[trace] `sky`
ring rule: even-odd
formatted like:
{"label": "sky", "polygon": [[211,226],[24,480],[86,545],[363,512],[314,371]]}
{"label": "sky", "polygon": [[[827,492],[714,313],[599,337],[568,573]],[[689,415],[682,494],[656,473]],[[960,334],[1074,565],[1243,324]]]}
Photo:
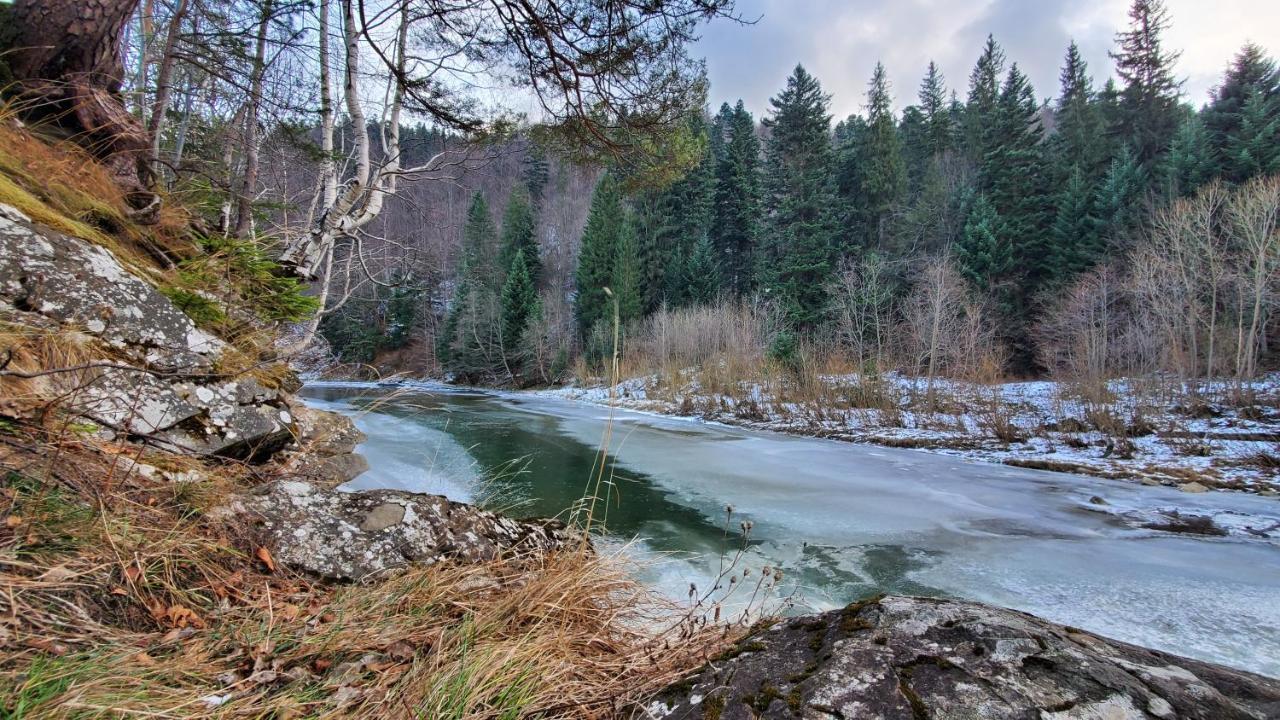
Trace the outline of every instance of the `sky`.
{"label": "sky", "polygon": [[[737,12],[745,19],[760,19],[751,26],[719,21],[705,27],[691,54],[706,58],[711,87],[710,102],[713,113],[722,102],[742,99],[758,119],[768,108],[768,99],[784,87],[787,77],[798,62],[819,79],[825,91],[833,95],[831,111],[837,121],[864,109],[866,87],[877,59],[886,65],[897,110],[912,103],[929,60],[937,62],[951,88],[965,98],[969,74],[988,34],[993,34],[1010,59],[1028,74],[1041,101],[1057,94],[1059,69],[1070,39],[1075,39],[1099,88],[1113,72],[1109,52],[1116,31],[1126,26],[1129,0],[737,0]],[[1198,107],[1204,102],[1232,57],[1247,40],[1263,46],[1273,57],[1280,56],[1280,0],[1166,0],[1172,25],[1165,35],[1167,48],[1183,51],[1175,69],[1184,84],[1184,98]]]}

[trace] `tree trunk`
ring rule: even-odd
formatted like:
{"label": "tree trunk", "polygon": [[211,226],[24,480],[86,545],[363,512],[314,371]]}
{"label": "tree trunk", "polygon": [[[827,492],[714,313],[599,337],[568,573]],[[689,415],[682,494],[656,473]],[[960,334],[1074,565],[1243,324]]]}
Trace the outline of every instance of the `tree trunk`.
{"label": "tree trunk", "polygon": [[146,191],[148,176],[144,162],[149,140],[140,122],[126,110],[120,94],[124,72],[120,50],[122,33],[139,0],[15,0],[10,12],[12,44],[6,57],[28,116],[60,128],[106,164],[117,181],[130,193],[130,202],[141,211],[138,220],[152,219],[158,207],[157,197]]}
{"label": "tree trunk", "polygon": [[176,58],[175,53],[189,3],[188,0],[177,0],[169,24],[164,47],[157,72],[156,85],[156,93],[148,124],[148,132],[151,137],[151,151],[149,160],[153,177],[159,177],[161,154],[161,136],[167,110],[172,92],[172,77]]}
{"label": "tree trunk", "polygon": [[263,86],[266,64],[265,60],[268,28],[273,9],[271,0],[263,2],[257,33],[253,68],[250,80],[250,97],[244,127],[242,153],[245,165],[237,206],[237,217],[234,230],[235,236],[244,237],[250,234],[253,226],[252,203],[256,189],[259,166],[259,116],[263,95]]}

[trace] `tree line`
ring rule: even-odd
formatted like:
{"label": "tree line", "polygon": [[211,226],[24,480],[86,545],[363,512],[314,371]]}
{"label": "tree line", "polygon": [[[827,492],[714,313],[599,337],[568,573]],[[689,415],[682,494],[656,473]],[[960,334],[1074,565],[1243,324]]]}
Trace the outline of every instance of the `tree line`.
{"label": "tree line", "polygon": [[[793,350],[797,339],[865,351],[883,343],[888,323],[906,318],[919,293],[946,297],[949,313],[967,306],[975,324],[987,327],[1002,369],[1021,374],[1054,369],[1056,351],[1047,326],[1062,323],[1060,308],[1105,266],[1114,275],[1142,251],[1160,257],[1174,252],[1160,226],[1189,203],[1212,202],[1207,243],[1227,255],[1252,252],[1251,348],[1238,347],[1242,354],[1262,354],[1275,296],[1280,242],[1264,207],[1248,218],[1230,208],[1266,195],[1268,185],[1252,181],[1280,172],[1280,71],[1259,45],[1247,44],[1234,57],[1208,103],[1197,110],[1184,103],[1172,53],[1162,42],[1169,15],[1160,0],[1135,0],[1112,53],[1116,77],[1097,87],[1075,43],[1066,50],[1057,99],[1041,104],[1026,76],[989,37],[971,73],[963,101],[931,62],[913,104],[896,114],[884,67],[877,64],[868,83],[864,112],[831,125],[830,99],[814,76],[798,65],[759,125],[740,102],[688,121],[700,157],[685,176],[665,189],[629,192],[626,168],[612,168],[595,190],[576,269],[575,319],[579,339],[590,357],[611,319],[613,296],[624,324],[666,308],[753,297],[776,303],[787,322],[775,349],[780,356]],[[1261,222],[1261,237],[1248,252],[1232,244],[1244,227]],[[1221,311],[1228,287],[1193,290]],[[925,346],[924,364],[933,365],[940,350]],[[1223,370],[1211,361],[1196,372]],[[1207,191],[1217,200],[1194,200]]]}

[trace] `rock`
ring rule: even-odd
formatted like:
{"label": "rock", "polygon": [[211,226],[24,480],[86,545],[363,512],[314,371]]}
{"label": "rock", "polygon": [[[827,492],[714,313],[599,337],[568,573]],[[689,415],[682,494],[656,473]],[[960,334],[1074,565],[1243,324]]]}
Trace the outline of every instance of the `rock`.
{"label": "rock", "polygon": [[348,416],[340,414],[311,408],[296,402],[291,408],[299,431],[298,450],[286,463],[286,469],[299,478],[322,488],[332,488],[351,480],[367,470],[369,466],[365,458],[353,452],[356,446],[366,438],[357,428]]}
{"label": "rock", "polygon": [[1201,493],[1208,492],[1210,488],[1198,482],[1192,481],[1193,482],[1184,483],[1177,486],[1179,490],[1189,493]]}
{"label": "rock", "polygon": [[1089,498],[1089,503],[1096,505],[1104,506],[1109,504],[1105,499],[1099,496],[1095,495]]}
{"label": "rock", "polygon": [[93,337],[102,343],[99,354],[112,356],[111,366],[43,376],[45,396],[66,399],[65,407],[117,433],[145,436],[171,449],[255,461],[264,459],[293,440],[293,421],[280,393],[247,376],[230,379],[213,377],[215,363],[227,345],[199,328],[161,292],[125,267],[109,249],[36,225],[17,209],[0,203],[0,314],[18,324],[59,332],[80,345],[91,346]]}
{"label": "rock", "polygon": [[29,218],[10,206],[0,204],[0,297],[17,309],[36,313],[63,323],[73,323],[131,357],[135,362],[158,370],[175,371],[205,370],[224,346],[223,342],[196,327],[193,322],[158,290],[129,271],[105,248],[33,224]]}
{"label": "rock", "polygon": [[917,720],[921,718],[980,718],[991,720],[1194,718],[1225,720],[1280,717],[1280,681],[1114,641],[1018,612],[970,602],[927,598],[887,597],[865,601],[817,616],[793,618],[757,631],[689,678],[661,693],[641,717],[676,720],[773,718]]}
{"label": "rock", "polygon": [[576,538],[558,521],[519,521],[438,496],[387,490],[366,491],[349,493],[323,489],[298,481],[276,481],[249,496],[241,497],[221,512],[235,516],[250,516],[261,530],[263,544],[269,548],[276,562],[330,579],[357,580],[415,563],[428,564],[446,560],[478,562],[529,552],[555,550],[572,545]]}

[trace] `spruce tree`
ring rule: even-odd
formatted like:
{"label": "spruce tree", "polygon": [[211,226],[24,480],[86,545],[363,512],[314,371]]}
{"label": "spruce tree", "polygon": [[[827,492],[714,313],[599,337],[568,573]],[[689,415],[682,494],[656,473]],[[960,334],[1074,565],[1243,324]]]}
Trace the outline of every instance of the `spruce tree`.
{"label": "spruce tree", "polygon": [[684,300],[689,305],[705,305],[714,301],[719,293],[721,286],[721,269],[717,261],[715,250],[709,238],[705,236],[695,243],[694,247],[685,264],[685,286],[686,290]]}
{"label": "spruce tree", "polygon": [[641,317],[645,314],[644,299],[641,284],[641,270],[638,257],[636,227],[629,217],[624,217],[618,236],[613,263],[613,270],[610,287],[616,298],[620,321],[625,324]]}
{"label": "spruce tree", "polygon": [[499,276],[496,265],[497,234],[484,197],[478,191],[473,197],[464,228],[463,249],[458,275],[459,281],[441,336],[437,342],[438,357],[447,369],[462,377],[474,379],[493,374],[500,366],[501,321],[499,315]]}
{"label": "spruce tree", "polygon": [[518,373],[522,360],[523,342],[531,320],[538,310],[538,298],[535,283],[525,256],[523,248],[517,248],[507,271],[505,284],[502,291],[500,308],[502,349],[506,358],[508,368],[514,373]]}
{"label": "spruce tree", "polygon": [[1056,198],[1054,222],[1051,229],[1052,247],[1052,270],[1048,285],[1059,287],[1069,282],[1071,277],[1093,265],[1099,259],[1101,249],[1098,239],[1098,222],[1094,207],[1094,191],[1082,168],[1078,166],[1072,169],[1067,181]]}
{"label": "spruce tree", "polygon": [[1069,46],[1060,75],[1061,89],[1055,111],[1056,131],[1051,140],[1061,179],[1069,177],[1074,169],[1079,168],[1087,179],[1097,178],[1105,170],[1108,153],[1101,110],[1096,100],[1086,64],[1074,40]]}
{"label": "spruce tree", "polygon": [[971,74],[968,98],[963,112],[965,148],[974,163],[981,163],[994,144],[994,131],[1001,92],[1000,76],[1004,71],[1005,55],[998,43],[989,35],[982,53]]}
{"label": "spruce tree", "polygon": [[755,248],[759,230],[760,199],[759,142],[756,136],[754,119],[740,100],[726,116],[727,103],[721,115],[725,122],[723,152],[716,169],[713,220],[709,228],[709,235],[723,273],[724,284],[729,291],[740,296],[747,294],[752,288]]}
{"label": "spruce tree", "polygon": [[885,69],[881,63],[877,63],[867,92],[867,132],[863,135],[858,154],[861,178],[859,199],[865,211],[869,239],[882,249],[886,246],[889,216],[901,200],[906,189],[906,175],[901,146],[892,110],[892,103]]}
{"label": "spruce tree", "polygon": [[950,107],[946,96],[945,78],[935,63],[930,61],[918,94],[919,109],[923,116],[924,125],[926,129],[925,140],[928,153],[935,156],[939,155],[950,148],[953,142],[953,120]]}
{"label": "spruce tree", "polygon": [[1191,196],[1215,175],[1216,169],[1208,134],[1201,116],[1195,113],[1188,113],[1174,138],[1169,152],[1165,158],[1161,171],[1167,196],[1173,198]]}
{"label": "spruce tree", "polygon": [[1015,64],[1010,69],[1002,88],[989,132],[990,146],[979,169],[980,188],[1000,218],[996,231],[1002,244],[1012,250],[1022,277],[1021,288],[1029,295],[1035,292],[1051,270],[1051,249],[1048,243],[1051,203],[1048,190],[1048,168],[1040,141],[1043,131],[1038,119],[1038,108],[1033,91],[1026,77]]}
{"label": "spruce tree", "polygon": [[501,249],[498,260],[500,268],[505,272],[512,267],[515,255],[519,252],[524,252],[527,269],[535,285],[539,282],[541,273],[541,264],[536,234],[536,224],[529,194],[525,187],[519,185],[511,191],[504,215],[501,232]]}
{"label": "spruce tree", "polygon": [[587,222],[582,236],[576,273],[575,315],[581,337],[586,339],[598,321],[612,316],[611,304],[604,289],[613,283],[620,239],[625,221],[618,182],[611,174],[606,174],[599,182],[594,191]]}
{"label": "spruce tree", "polygon": [[1112,129],[1121,142],[1128,145],[1139,165],[1145,170],[1155,167],[1163,154],[1168,150],[1179,123],[1178,106],[1182,82],[1175,79],[1172,68],[1180,53],[1166,51],[1162,45],[1162,33],[1170,26],[1163,0],[1133,0],[1129,13],[1130,28],[1116,35],[1119,50],[1110,54],[1116,64],[1116,72],[1124,83],[1120,98],[1118,126]]}
{"label": "spruce tree", "polygon": [[1013,267],[1014,259],[1011,247],[1001,239],[999,231],[1001,220],[996,210],[982,194],[972,200],[961,238],[954,248],[957,268],[974,291],[986,295],[993,295]]}
{"label": "spruce tree", "polygon": [[1146,172],[1133,152],[1126,145],[1112,161],[1106,175],[1098,189],[1095,203],[1099,242],[1104,247],[1112,245],[1134,226],[1141,216],[1141,202],[1147,183]]}
{"label": "spruce tree", "polygon": [[817,81],[801,66],[797,66],[783,91],[770,100],[774,115],[765,121],[772,132],[766,147],[765,194],[765,213],[768,224],[764,234],[766,251],[760,258],[758,268],[771,295],[777,298],[791,323],[798,329],[813,328],[824,318],[828,303],[827,288],[833,271],[836,195],[832,175],[832,155],[829,137],[830,117],[827,112],[829,100]]}
{"label": "spruce tree", "polygon": [[[1240,129],[1244,119],[1245,107],[1251,98],[1260,98],[1254,102],[1261,103],[1262,108],[1254,107],[1255,115],[1272,118],[1280,116],[1280,71],[1275,63],[1260,46],[1251,43],[1245,45],[1234,58],[1221,83],[1214,90],[1211,102],[1202,115],[1217,172],[1231,182],[1242,182],[1248,178],[1252,168],[1238,166]],[[1265,127],[1267,123],[1258,124],[1255,116],[1255,127]]]}
{"label": "spruce tree", "polygon": [[1232,178],[1242,182],[1256,176],[1280,172],[1280,96],[1268,98],[1261,90],[1255,89],[1247,98],[1241,111],[1239,125],[1228,137],[1223,149],[1224,164]]}

